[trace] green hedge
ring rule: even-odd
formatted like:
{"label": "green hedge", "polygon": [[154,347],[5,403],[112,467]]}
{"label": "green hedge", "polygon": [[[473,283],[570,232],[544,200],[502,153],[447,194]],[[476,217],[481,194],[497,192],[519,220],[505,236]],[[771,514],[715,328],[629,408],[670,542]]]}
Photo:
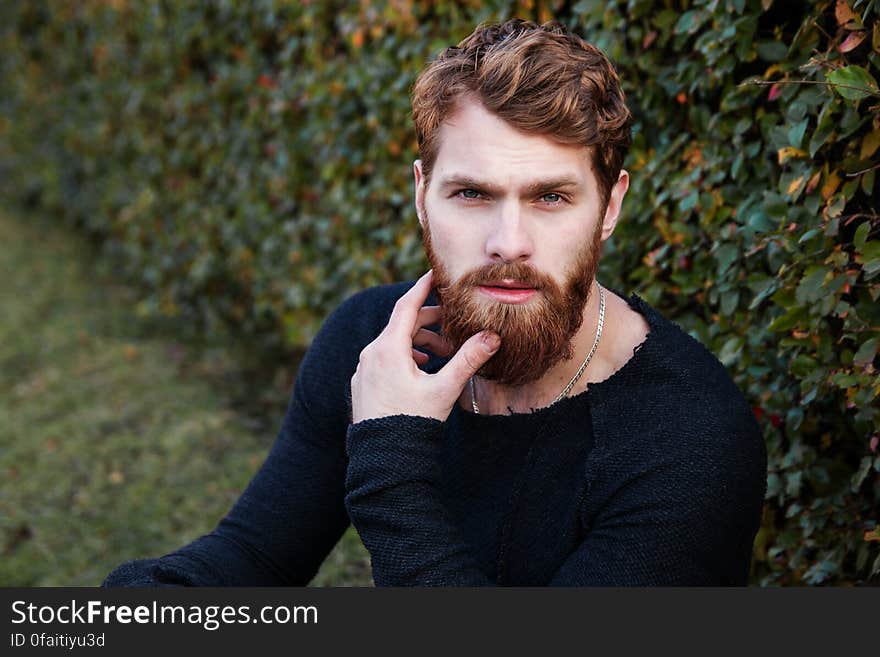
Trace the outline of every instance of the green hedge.
{"label": "green hedge", "polygon": [[636,116],[634,147],[627,164],[634,180],[621,224],[603,262],[603,281],[619,289],[637,291],[713,349],[745,390],[765,431],[770,456],[767,507],[755,550],[753,582],[764,584],[862,583],[880,574],[880,471],[877,354],[880,337],[880,226],[876,177],[880,144],[880,0],[851,0],[793,3],[764,0],[682,0],[611,2],[465,1],[307,2],[46,2],[3,2],[0,89],[0,176],[5,197],[80,227],[102,241],[123,276],[143,289],[142,312],[177,315],[200,332],[233,328],[269,347],[307,344],[325,314],[343,298],[367,285],[413,277],[425,267],[411,200],[411,164],[416,148],[408,117],[408,92],[417,72],[438,49],[465,36],[478,21],[512,16],[563,21],[607,51],[618,66]]}

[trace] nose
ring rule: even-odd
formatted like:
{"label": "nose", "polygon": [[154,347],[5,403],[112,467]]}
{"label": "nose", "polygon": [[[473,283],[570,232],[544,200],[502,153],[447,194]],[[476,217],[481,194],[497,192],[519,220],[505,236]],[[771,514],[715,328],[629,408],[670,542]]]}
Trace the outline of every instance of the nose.
{"label": "nose", "polygon": [[514,262],[527,260],[534,252],[534,243],[519,204],[514,199],[500,204],[497,212],[492,221],[492,227],[485,246],[487,255],[493,260],[500,260],[504,262]]}

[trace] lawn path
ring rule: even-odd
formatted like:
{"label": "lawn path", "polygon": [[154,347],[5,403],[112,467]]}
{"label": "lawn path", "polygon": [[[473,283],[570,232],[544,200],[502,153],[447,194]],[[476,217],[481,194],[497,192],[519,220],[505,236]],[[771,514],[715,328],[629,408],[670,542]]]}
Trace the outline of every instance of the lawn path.
{"label": "lawn path", "polygon": [[[0,586],[97,586],[110,569],[124,560],[164,554],[210,530],[234,502],[266,455],[283,412],[284,397],[265,406],[273,416],[255,422],[253,416],[235,409],[226,390],[241,378],[232,358],[222,348],[194,349],[136,319],[133,294],[94,267],[95,254],[77,235],[54,226],[29,223],[10,211],[0,209],[0,464]],[[328,559],[314,584],[369,584],[367,557],[352,529]]]}

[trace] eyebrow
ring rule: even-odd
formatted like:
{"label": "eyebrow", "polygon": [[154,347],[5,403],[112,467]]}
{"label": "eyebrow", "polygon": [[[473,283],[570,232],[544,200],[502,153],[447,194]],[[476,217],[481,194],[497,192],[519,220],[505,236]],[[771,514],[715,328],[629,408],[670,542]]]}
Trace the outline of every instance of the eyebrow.
{"label": "eyebrow", "polygon": [[[524,186],[523,193],[527,196],[534,196],[551,191],[580,186],[580,182],[574,178],[563,177],[532,181]],[[467,175],[453,174],[442,179],[439,186],[443,188],[456,187],[480,190],[493,194],[501,192],[501,187],[488,182],[477,179]]]}

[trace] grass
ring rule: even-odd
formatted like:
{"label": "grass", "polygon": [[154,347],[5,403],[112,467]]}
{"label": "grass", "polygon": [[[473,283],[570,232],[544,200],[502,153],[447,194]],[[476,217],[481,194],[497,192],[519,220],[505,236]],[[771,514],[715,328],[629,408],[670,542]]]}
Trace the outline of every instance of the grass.
{"label": "grass", "polygon": [[[296,363],[268,372],[253,369],[229,341],[210,344],[182,340],[171,325],[137,319],[135,294],[114,280],[112,272],[80,235],[0,208],[0,435],[0,586],[94,586],[122,560],[165,554],[210,530],[240,494],[268,451],[282,417]],[[351,527],[325,562],[312,585],[370,585],[369,557]]]}

